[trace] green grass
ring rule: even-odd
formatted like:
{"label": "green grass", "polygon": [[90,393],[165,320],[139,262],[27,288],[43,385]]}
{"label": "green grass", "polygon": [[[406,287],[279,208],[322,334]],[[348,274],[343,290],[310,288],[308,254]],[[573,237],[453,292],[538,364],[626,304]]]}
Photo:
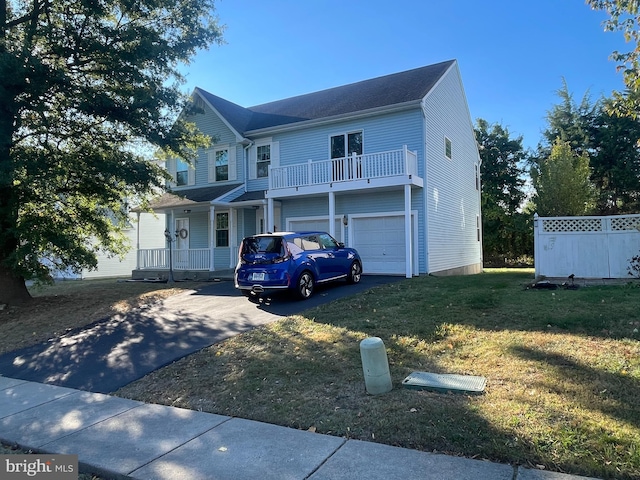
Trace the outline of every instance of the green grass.
{"label": "green grass", "polygon": [[[399,281],[253,330],[191,355],[124,388],[117,394],[131,398],[258,420],[296,428],[427,451],[435,451],[603,478],[640,479],[640,288],[635,284],[549,291],[526,288],[533,278],[532,271],[496,271],[464,277],[423,277]],[[402,389],[401,380],[415,370],[486,376],[487,388],[483,395],[469,396]],[[387,348],[394,388],[388,395],[372,396],[365,392],[358,342],[369,336],[381,336]]]}

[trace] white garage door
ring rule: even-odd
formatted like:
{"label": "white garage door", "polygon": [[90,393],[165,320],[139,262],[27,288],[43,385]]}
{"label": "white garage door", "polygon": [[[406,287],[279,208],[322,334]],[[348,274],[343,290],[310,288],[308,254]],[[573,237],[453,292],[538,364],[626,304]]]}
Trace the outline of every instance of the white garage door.
{"label": "white garage door", "polygon": [[362,259],[364,273],[391,274],[406,274],[406,264],[404,216],[384,216],[382,217],[373,217],[353,218],[352,223],[353,238],[351,243],[358,251]]}
{"label": "white garage door", "polygon": [[[287,222],[287,227],[289,231],[318,231],[329,232],[329,219],[310,219],[308,220],[291,220]],[[335,220],[335,237],[338,242],[343,242],[342,233],[343,228],[340,220]]]}

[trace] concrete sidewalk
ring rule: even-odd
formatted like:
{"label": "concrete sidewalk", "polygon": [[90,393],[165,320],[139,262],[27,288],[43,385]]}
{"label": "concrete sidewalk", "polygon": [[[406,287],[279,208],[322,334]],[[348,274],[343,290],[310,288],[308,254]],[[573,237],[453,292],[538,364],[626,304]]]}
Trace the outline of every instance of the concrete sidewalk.
{"label": "concrete sidewalk", "polygon": [[0,441],[38,452],[78,455],[81,470],[98,474],[109,479],[130,478],[135,479],[198,480],[236,479],[287,480],[398,479],[413,480],[574,480],[586,478],[482,461],[436,454],[319,434],[247,420],[177,408],[149,404],[96,393],[14,379],[0,376]]}

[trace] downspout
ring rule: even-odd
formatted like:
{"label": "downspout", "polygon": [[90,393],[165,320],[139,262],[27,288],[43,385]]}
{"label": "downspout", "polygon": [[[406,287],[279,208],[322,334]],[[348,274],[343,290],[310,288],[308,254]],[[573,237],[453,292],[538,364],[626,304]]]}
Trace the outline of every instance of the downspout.
{"label": "downspout", "polygon": [[247,182],[249,174],[249,156],[248,149],[252,147],[252,146],[256,143],[250,140],[246,139],[249,143],[244,147],[244,169],[245,173],[244,178],[244,190],[245,194],[248,191],[247,186]]}

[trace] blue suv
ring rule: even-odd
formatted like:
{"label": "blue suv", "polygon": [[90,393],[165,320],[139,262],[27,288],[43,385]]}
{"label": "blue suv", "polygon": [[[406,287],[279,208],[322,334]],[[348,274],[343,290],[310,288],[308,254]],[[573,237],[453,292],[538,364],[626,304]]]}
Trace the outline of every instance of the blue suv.
{"label": "blue suv", "polygon": [[310,298],[317,284],[343,279],[350,283],[359,283],[362,273],[362,263],[359,255],[355,249],[345,247],[326,232],[280,232],[252,236],[244,238],[239,249],[238,262],[235,272],[235,286],[247,296],[258,296],[266,291],[290,289],[294,291],[303,299]]}

